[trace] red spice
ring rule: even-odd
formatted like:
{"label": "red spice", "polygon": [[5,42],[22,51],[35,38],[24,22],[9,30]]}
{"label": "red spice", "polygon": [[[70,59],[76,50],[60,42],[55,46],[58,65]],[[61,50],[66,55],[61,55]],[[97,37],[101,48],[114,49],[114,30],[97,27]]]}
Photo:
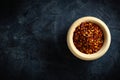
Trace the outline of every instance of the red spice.
{"label": "red spice", "polygon": [[74,32],[73,39],[74,44],[78,50],[82,52],[87,54],[91,54],[97,52],[102,46],[104,41],[104,37],[103,33],[101,29],[97,24],[90,22],[82,22],[75,30]]}

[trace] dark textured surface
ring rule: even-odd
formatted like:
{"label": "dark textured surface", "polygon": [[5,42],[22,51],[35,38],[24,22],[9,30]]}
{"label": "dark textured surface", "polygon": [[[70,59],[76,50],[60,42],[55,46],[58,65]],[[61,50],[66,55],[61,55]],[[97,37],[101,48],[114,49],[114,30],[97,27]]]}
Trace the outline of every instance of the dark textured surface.
{"label": "dark textured surface", "polygon": [[[0,80],[4,79],[9,80],[115,80],[120,79],[119,77],[120,71],[120,36],[119,38],[120,32],[120,2],[117,0],[73,0],[18,0],[2,0],[4,1],[0,3]],[[82,61],[73,56],[69,50],[66,43],[66,34],[68,29],[72,23],[73,22],[77,19],[84,16],[94,16],[103,20],[108,26],[111,32],[112,40],[111,45],[107,53],[101,58],[97,60],[88,62]]]}

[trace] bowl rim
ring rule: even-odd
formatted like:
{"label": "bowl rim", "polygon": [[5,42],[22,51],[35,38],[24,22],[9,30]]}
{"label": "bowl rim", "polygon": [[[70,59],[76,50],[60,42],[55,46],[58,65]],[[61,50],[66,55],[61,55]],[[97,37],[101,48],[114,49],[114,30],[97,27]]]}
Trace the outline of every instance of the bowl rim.
{"label": "bowl rim", "polygon": [[[109,30],[107,25],[101,20],[95,17],[91,16],[84,16],[86,17],[82,17],[78,19],[74,22],[73,23],[70,27],[67,34],[67,43],[68,47],[73,54],[75,56],[80,59],[85,60],[93,60],[97,59],[101,57],[106,53],[110,46],[111,41],[111,37],[110,30]],[[87,22],[88,21],[98,24],[103,31],[104,35],[104,41],[103,45],[100,50],[95,53],[91,54],[86,54],[79,51],[75,46],[73,42],[73,33],[76,27],[82,23],[83,22]]]}

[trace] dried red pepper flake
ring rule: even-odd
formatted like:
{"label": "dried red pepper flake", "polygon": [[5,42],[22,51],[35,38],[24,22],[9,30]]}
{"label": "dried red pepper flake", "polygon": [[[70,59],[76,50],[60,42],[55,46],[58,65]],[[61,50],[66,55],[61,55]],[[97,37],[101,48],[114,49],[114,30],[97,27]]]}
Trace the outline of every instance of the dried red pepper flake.
{"label": "dried red pepper flake", "polygon": [[78,26],[77,26],[74,32],[73,37],[73,42],[77,49],[82,52],[86,54],[91,54],[97,52],[102,46],[104,42],[104,36],[103,32],[100,27],[96,24],[92,22],[83,22]]}

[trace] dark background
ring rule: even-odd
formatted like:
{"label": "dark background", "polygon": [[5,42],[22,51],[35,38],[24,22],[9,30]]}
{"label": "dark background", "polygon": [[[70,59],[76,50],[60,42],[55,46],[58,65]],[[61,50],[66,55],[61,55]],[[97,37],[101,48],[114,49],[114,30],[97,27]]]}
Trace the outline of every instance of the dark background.
{"label": "dark background", "polygon": [[[120,45],[120,4],[119,0],[1,0],[0,3],[0,80],[120,80]],[[94,16],[101,19],[102,20],[107,24],[110,30],[112,39],[111,45],[109,49],[105,55],[99,59],[94,61],[90,61],[88,62],[80,60],[73,56],[69,50],[66,43],[66,38],[67,32],[71,24],[77,19],[84,16]]]}

